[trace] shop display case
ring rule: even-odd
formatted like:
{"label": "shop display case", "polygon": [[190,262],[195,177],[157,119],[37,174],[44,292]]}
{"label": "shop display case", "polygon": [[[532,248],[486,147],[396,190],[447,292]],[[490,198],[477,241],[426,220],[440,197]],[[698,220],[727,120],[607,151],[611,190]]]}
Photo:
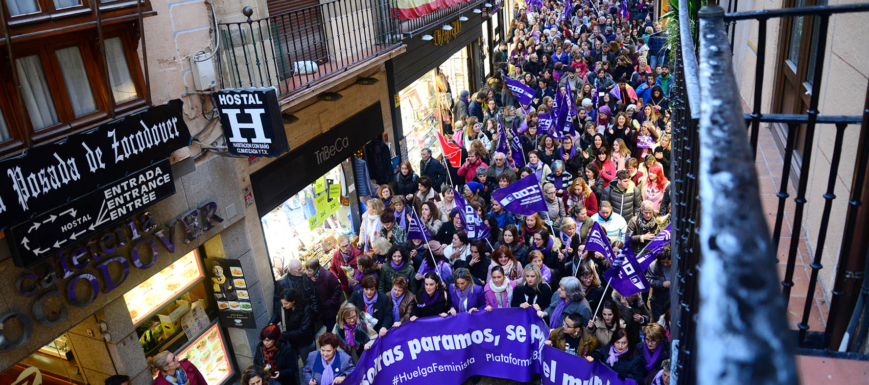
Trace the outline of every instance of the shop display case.
{"label": "shop display case", "polygon": [[227,345],[227,340],[218,323],[216,321],[206,332],[196,339],[176,351],[176,356],[180,359],[187,359],[196,366],[205,378],[208,385],[221,385],[228,382],[232,377],[234,373],[234,369],[229,356]]}
{"label": "shop display case", "polygon": [[202,264],[195,251],[192,251],[124,295],[125,300],[134,324],[138,324],[160,310],[165,307],[203,278]]}

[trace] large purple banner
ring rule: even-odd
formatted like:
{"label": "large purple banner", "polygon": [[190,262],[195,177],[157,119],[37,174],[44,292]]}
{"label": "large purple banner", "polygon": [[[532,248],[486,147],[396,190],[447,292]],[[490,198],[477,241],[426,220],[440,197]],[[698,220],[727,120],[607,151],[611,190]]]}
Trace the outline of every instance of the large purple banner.
{"label": "large purple banner", "polygon": [[544,385],[580,384],[591,379],[593,384],[628,385],[636,382],[619,380],[614,371],[597,362],[589,363],[583,359],[543,345],[549,334],[549,328],[533,309],[517,309],[497,309],[492,312],[460,313],[456,316],[423,318],[392,329],[382,338],[376,340],[370,350],[365,351],[353,372],[343,383],[349,385],[448,384],[460,384],[472,376],[479,375],[509,379],[521,382],[531,381],[535,375],[541,375]]}

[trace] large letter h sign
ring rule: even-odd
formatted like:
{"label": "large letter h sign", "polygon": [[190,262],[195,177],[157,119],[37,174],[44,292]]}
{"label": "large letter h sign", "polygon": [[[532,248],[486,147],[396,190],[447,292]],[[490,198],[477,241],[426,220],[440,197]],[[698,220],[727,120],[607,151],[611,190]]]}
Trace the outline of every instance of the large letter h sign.
{"label": "large letter h sign", "polygon": [[248,140],[241,136],[240,129],[254,129],[256,136],[250,140],[253,143],[272,143],[271,139],[265,137],[262,124],[262,116],[266,111],[263,109],[247,109],[245,113],[250,115],[252,118],[252,123],[238,123],[238,114],[242,113],[242,110],[238,109],[225,109],[222,111],[229,119],[232,135],[229,139],[230,142],[247,142]]}

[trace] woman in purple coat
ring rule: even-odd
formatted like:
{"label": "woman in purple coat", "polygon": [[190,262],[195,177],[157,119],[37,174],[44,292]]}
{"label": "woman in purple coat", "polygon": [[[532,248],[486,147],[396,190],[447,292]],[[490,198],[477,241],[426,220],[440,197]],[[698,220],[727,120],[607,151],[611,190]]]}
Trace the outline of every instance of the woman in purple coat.
{"label": "woman in purple coat", "polygon": [[459,268],[453,273],[454,283],[450,285],[449,290],[451,301],[451,307],[448,313],[452,315],[464,312],[471,313],[485,307],[486,305],[483,288],[478,285],[474,285],[472,276],[470,272],[467,268]]}

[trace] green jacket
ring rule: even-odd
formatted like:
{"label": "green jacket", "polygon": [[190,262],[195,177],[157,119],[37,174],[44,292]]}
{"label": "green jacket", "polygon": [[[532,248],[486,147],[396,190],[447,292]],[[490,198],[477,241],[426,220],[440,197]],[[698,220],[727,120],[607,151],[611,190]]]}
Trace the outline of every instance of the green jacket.
{"label": "green jacket", "polygon": [[380,271],[380,280],[379,291],[383,293],[389,293],[392,288],[392,284],[394,279],[401,276],[408,278],[408,289],[411,292],[416,292],[416,283],[413,266],[409,261],[404,263],[402,267],[397,271],[391,266],[391,258],[387,258],[389,262],[385,262]]}

